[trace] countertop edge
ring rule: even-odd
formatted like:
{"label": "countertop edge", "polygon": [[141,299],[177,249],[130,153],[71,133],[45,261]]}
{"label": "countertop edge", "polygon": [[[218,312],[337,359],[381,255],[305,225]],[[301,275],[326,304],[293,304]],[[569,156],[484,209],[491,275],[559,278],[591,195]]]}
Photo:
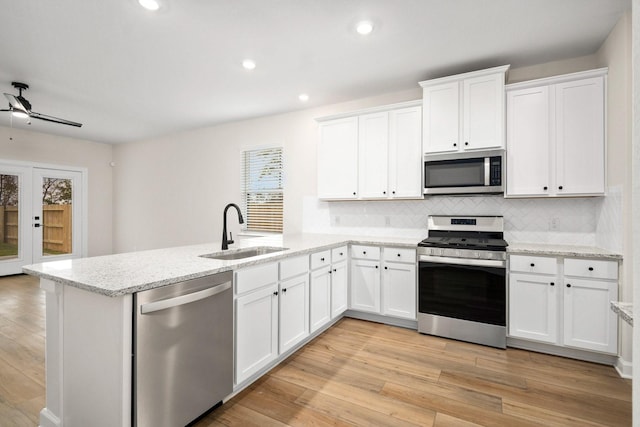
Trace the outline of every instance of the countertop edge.
{"label": "countertop edge", "polygon": [[580,257],[583,258],[597,258],[614,260],[619,261],[623,261],[623,255],[619,253],[596,247],[555,245],[551,244],[515,244],[507,247],[507,254],[522,254],[554,256]]}

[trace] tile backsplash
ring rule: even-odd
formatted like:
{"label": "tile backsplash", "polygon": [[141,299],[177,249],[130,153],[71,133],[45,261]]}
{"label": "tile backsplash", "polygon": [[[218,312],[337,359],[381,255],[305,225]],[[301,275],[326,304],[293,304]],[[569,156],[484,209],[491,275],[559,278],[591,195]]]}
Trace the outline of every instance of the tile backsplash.
{"label": "tile backsplash", "polygon": [[423,200],[391,201],[345,201],[325,202],[312,197],[305,198],[303,212],[303,228],[304,232],[325,233],[412,236],[426,236],[428,215],[503,215],[505,220],[505,239],[509,241],[598,246],[615,251],[622,251],[622,193],[619,188],[611,187],[607,197],[539,199],[506,199],[499,195],[485,196],[442,196],[428,197]]}

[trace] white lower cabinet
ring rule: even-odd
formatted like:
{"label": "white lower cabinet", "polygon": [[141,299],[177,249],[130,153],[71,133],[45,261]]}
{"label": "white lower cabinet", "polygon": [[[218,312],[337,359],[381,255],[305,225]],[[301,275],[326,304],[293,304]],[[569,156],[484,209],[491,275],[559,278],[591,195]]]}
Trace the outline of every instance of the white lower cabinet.
{"label": "white lower cabinet", "polygon": [[511,273],[509,280],[509,308],[510,314],[509,335],[549,343],[557,343],[557,329],[558,321],[557,317],[558,307],[558,301],[557,294],[559,286],[555,276],[515,273]]}
{"label": "white lower cabinet", "polygon": [[278,357],[278,285],[274,283],[244,296],[238,297],[236,301],[236,354],[235,377],[237,385],[267,365]]}
{"label": "white lower cabinet", "polygon": [[282,353],[288,350],[309,335],[309,275],[306,273],[299,276],[280,282],[279,291],[279,352]]}
{"label": "white lower cabinet", "polygon": [[617,328],[618,316],[610,308],[610,302],[618,300],[618,282],[596,280],[578,279],[565,276],[564,293],[564,345],[608,353],[617,353]]}
{"label": "white lower cabinet", "polygon": [[344,261],[332,264],[331,284],[331,318],[334,319],[346,311],[348,307],[348,279],[347,262],[345,259]]}
{"label": "white lower cabinet", "polygon": [[358,246],[354,245],[352,249],[351,274],[351,296],[350,309],[415,320],[416,318],[416,295],[417,291],[416,262],[416,251],[412,249],[386,247],[381,250],[377,247]]}
{"label": "white lower cabinet", "polygon": [[310,331],[314,332],[331,320],[331,271],[330,267],[322,267],[319,269],[311,272],[310,291]]}
{"label": "white lower cabinet", "polygon": [[617,315],[610,310],[610,301],[618,300],[618,261],[606,260],[510,255],[509,291],[509,336],[572,348],[612,354],[617,354]]}
{"label": "white lower cabinet", "polygon": [[235,383],[239,384],[260,371],[277,359],[278,355],[295,346],[309,335],[309,257],[305,256],[293,258],[235,271]]}
{"label": "white lower cabinet", "polygon": [[416,267],[415,262],[412,264],[404,264],[392,262],[385,262],[383,268],[382,287],[383,291],[382,306],[382,314],[410,319],[416,319]]}

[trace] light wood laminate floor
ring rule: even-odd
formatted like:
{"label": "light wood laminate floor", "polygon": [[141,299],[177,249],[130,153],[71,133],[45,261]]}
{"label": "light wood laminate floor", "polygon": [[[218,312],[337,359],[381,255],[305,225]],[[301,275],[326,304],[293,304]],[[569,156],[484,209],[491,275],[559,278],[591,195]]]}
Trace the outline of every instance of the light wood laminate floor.
{"label": "light wood laminate floor", "polygon": [[[290,357],[247,389],[197,423],[198,427],[228,425],[248,426],[321,425],[429,426],[597,426],[631,426],[631,381],[623,379],[610,367],[515,349],[501,350],[423,335],[410,330],[352,319],[344,319]],[[27,276],[0,277],[0,426],[37,426],[40,410],[44,405],[44,292],[39,289],[37,279]]]}

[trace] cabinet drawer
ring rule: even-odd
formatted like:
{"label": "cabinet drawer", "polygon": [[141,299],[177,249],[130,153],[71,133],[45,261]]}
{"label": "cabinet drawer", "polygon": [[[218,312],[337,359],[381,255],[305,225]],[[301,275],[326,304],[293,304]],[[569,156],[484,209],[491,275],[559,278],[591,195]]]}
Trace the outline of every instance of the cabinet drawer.
{"label": "cabinet drawer", "polygon": [[341,247],[332,249],[331,254],[331,262],[334,263],[342,261],[347,259],[347,246],[343,246]]}
{"label": "cabinet drawer", "polygon": [[557,259],[554,257],[543,257],[519,255],[509,255],[510,267],[510,271],[545,274],[557,274]]}
{"label": "cabinet drawer", "polygon": [[272,263],[266,264],[235,271],[235,290],[236,294],[240,294],[254,290],[267,285],[277,283],[278,277],[278,263]]}
{"label": "cabinet drawer", "polygon": [[564,274],[567,276],[574,276],[588,278],[610,279],[615,280],[618,278],[618,263],[615,261],[588,259],[582,259],[566,258],[564,264]]}
{"label": "cabinet drawer", "polygon": [[380,247],[372,246],[353,245],[351,248],[351,258],[361,259],[380,260]]}
{"label": "cabinet drawer", "polygon": [[389,248],[385,247],[383,250],[383,260],[391,262],[416,263],[417,258],[416,257],[416,249],[400,248]]}
{"label": "cabinet drawer", "polygon": [[309,256],[303,256],[287,259],[280,261],[280,279],[284,280],[309,272]]}
{"label": "cabinet drawer", "polygon": [[325,266],[329,266],[331,261],[331,250],[327,250],[318,252],[311,255],[311,269],[314,270],[321,267]]}

